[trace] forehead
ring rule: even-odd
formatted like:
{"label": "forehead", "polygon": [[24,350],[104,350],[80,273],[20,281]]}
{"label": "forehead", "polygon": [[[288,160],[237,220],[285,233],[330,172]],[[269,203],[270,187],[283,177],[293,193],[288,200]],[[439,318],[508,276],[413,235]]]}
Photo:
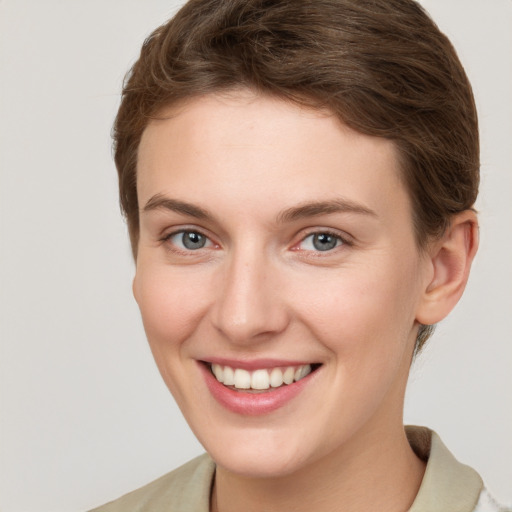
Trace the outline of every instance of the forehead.
{"label": "forehead", "polygon": [[319,147],[317,140],[313,140],[305,147],[310,151],[325,150],[329,142],[337,138],[342,131],[345,139],[350,138],[353,145],[371,147],[381,154],[385,152],[394,157],[395,145],[387,139],[364,135],[348,127],[331,110],[311,107],[274,96],[255,92],[249,89],[233,89],[189,98],[162,109],[148,124],[141,139],[141,154],[149,139],[154,139],[156,134],[165,137],[170,137],[167,142],[176,146],[184,142],[188,144],[200,143],[204,145],[210,141],[228,147],[233,147],[240,144],[249,148],[252,141],[254,146],[281,146],[283,141],[302,140],[307,131],[306,139],[315,132],[327,138],[323,147]]}
{"label": "forehead", "polygon": [[249,91],[238,91],[227,94],[198,97],[163,111],[159,118],[151,121],[143,134],[138,154],[138,194],[141,207],[155,194],[178,194],[185,200],[205,199],[204,191],[208,191],[208,201],[218,198],[223,201],[228,197],[251,201],[259,194],[267,203],[273,199],[284,206],[284,202],[296,203],[342,195],[361,202],[383,203],[393,199],[393,195],[405,195],[405,190],[401,181],[396,147],[391,141],[361,134],[349,128],[330,112],[315,110],[275,98],[256,94]]}

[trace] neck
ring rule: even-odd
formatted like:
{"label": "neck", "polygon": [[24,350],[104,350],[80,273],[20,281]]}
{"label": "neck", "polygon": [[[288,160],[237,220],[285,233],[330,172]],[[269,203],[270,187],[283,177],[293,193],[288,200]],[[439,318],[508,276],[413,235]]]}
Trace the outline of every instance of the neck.
{"label": "neck", "polygon": [[341,512],[352,512],[375,509],[382,512],[408,510],[412,504],[420,486],[425,467],[412,450],[408,442],[402,424],[385,432],[381,429],[376,436],[370,431],[362,433],[348,445],[290,475],[268,478],[251,478],[235,474],[218,467],[212,497],[212,511],[217,512],[238,512],[242,510],[249,512],[276,512],[285,510],[327,512],[334,510]]}

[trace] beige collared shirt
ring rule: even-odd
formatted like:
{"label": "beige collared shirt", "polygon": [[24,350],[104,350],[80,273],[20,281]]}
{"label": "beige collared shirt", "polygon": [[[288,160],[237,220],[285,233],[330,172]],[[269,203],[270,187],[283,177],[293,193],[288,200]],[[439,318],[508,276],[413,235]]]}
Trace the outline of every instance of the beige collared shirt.
{"label": "beige collared shirt", "polygon": [[[409,512],[499,512],[500,508],[494,503],[484,489],[482,480],[475,470],[457,461],[434,431],[421,427],[406,427],[408,439],[416,454],[427,463],[426,471],[416,498]],[[204,454],[149,484],[90,512],[208,512],[210,492],[216,465],[208,455]]]}

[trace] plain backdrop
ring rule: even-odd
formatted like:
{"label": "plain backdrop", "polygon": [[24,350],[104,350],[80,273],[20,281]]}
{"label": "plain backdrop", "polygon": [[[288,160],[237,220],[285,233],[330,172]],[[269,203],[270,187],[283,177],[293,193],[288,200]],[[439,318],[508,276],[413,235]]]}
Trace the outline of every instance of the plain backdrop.
{"label": "plain backdrop", "polygon": [[[110,148],[110,128],[117,108],[123,74],[134,61],[145,36],[174,13],[179,2],[159,0],[0,0],[0,336],[0,511],[5,512],[70,512],[84,510],[112,499],[163,474],[202,451],[161,380],[147,346],[136,306],[131,296],[132,264],[125,226],[118,211],[116,175]],[[482,147],[482,188],[478,208],[481,213],[481,247],[465,297],[448,320],[442,323],[412,372],[405,417],[406,422],[434,427],[457,457],[477,469],[499,501],[512,504],[512,342],[510,331],[512,312],[512,4],[511,0],[424,0],[424,4],[454,43],[473,84],[480,114]]]}

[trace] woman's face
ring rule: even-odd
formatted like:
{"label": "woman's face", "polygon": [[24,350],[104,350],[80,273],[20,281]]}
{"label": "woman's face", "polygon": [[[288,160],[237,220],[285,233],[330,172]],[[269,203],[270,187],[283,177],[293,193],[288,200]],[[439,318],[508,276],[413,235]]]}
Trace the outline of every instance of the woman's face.
{"label": "woman's face", "polygon": [[220,466],[236,473],[255,476],[278,476],[292,473],[327,456],[348,454],[357,446],[379,441],[401,426],[402,403],[417,328],[416,315],[428,275],[428,260],[422,257],[415,244],[410,201],[399,175],[396,152],[392,142],[356,133],[340,123],[334,116],[298,107],[278,99],[240,92],[221,96],[207,95],[168,112],[168,118],[151,122],[144,133],[139,150],[138,185],[141,227],[134,290],[154,357],[164,379],[197,437]]}

